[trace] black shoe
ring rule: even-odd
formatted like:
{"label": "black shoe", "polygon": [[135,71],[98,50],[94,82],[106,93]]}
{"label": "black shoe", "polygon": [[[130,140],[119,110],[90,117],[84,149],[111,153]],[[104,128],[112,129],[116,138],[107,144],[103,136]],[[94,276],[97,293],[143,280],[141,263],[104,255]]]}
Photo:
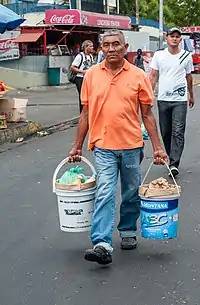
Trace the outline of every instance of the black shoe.
{"label": "black shoe", "polygon": [[106,265],[112,263],[112,257],[111,253],[106,250],[103,246],[97,246],[96,248],[87,250],[86,251],[84,256],[85,260],[92,262],[96,262],[101,265]]}
{"label": "black shoe", "polygon": [[137,246],[137,238],[135,237],[122,237],[121,245],[121,249],[126,250],[131,250],[136,248]]}
{"label": "black shoe", "polygon": [[[170,166],[171,174],[172,172],[173,177],[177,176],[179,173],[179,172],[178,168],[174,166]],[[170,173],[169,175],[171,175]]]}

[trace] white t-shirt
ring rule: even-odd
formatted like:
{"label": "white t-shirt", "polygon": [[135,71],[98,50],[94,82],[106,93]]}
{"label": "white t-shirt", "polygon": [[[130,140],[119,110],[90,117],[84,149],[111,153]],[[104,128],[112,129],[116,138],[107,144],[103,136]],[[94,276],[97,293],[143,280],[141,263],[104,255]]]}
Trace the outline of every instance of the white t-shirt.
{"label": "white t-shirt", "polygon": [[154,55],[151,62],[150,67],[155,70],[159,71],[158,92],[158,100],[171,101],[187,101],[188,97],[188,91],[187,87],[186,74],[190,74],[193,70],[193,63],[191,53],[187,52],[189,51],[181,50],[177,55],[173,55],[168,51],[168,47],[167,49],[157,51]]}
{"label": "white t-shirt", "polygon": [[[74,66],[80,69],[81,70],[87,70],[94,64],[94,60],[92,55],[87,55],[82,52],[77,55],[72,63],[72,66]],[[78,72],[77,77],[84,77],[84,75],[79,73]],[[82,62],[82,64],[80,63]],[[81,64],[81,67],[80,65]]]}

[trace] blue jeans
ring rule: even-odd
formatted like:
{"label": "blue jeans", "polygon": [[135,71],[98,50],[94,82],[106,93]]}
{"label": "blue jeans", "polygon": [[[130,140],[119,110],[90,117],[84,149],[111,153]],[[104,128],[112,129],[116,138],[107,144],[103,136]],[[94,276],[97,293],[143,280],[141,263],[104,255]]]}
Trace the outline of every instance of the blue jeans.
{"label": "blue jeans", "polygon": [[140,199],[138,193],[138,189],[141,182],[141,175],[140,164],[143,158],[143,148],[132,149],[128,150],[108,150],[95,147],[94,151],[96,163],[98,184],[97,185],[97,192],[95,202],[95,206],[92,223],[91,234],[91,239],[94,246],[101,245],[105,247],[108,251],[112,252],[112,234],[114,229],[115,215],[115,199],[117,182],[119,173],[120,173],[121,187],[121,194],[122,200],[120,210],[120,221],[118,227],[121,237],[131,237],[136,235],[137,223],[140,213]]}

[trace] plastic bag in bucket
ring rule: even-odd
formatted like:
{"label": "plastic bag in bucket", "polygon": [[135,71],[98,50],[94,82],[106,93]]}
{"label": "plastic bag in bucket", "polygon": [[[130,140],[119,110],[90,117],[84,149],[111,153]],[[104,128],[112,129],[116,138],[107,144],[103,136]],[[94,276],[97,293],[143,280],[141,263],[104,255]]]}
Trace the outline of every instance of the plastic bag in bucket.
{"label": "plastic bag in bucket", "polygon": [[[89,165],[92,171],[92,181],[87,182],[83,183],[77,185],[69,184],[62,184],[57,180],[57,176],[60,170],[69,160],[69,158],[64,159],[57,167],[54,173],[53,178],[53,193],[55,193],[57,197],[58,211],[59,217],[60,229],[65,232],[85,232],[90,230],[91,225],[91,221],[94,209],[94,203],[96,191],[96,172],[93,166],[86,158],[82,157],[82,161]],[[63,178],[65,183],[67,180],[64,178],[70,178],[65,176]],[[73,171],[74,175],[74,169]]]}
{"label": "plastic bag in bucket", "polygon": [[[141,231],[142,237],[150,239],[172,239],[177,237],[178,227],[178,202],[180,195],[180,188],[177,184],[175,180],[172,175],[175,184],[173,185],[168,184],[168,189],[163,190],[155,189],[155,193],[154,197],[152,189],[148,194],[148,186],[144,184],[146,178],[153,163],[152,162],[149,169],[139,190],[141,201]],[[156,196],[156,191],[160,196]],[[171,172],[167,164],[166,165],[171,173]]]}

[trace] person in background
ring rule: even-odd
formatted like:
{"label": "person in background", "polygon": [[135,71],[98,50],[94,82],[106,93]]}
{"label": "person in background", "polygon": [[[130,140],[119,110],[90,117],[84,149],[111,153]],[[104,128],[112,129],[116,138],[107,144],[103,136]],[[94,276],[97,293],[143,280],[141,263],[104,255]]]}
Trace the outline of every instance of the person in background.
{"label": "person in background", "polygon": [[194,104],[193,81],[191,72],[193,71],[193,63],[191,53],[180,48],[180,44],[182,40],[180,30],[177,28],[173,28],[167,32],[166,40],[168,45],[167,49],[160,50],[155,53],[151,62],[150,66],[152,70],[150,76],[153,91],[155,88],[158,80],[158,101],[159,121],[161,133],[167,154],[168,154],[170,162],[170,166],[173,176],[179,175],[179,167],[180,161],[184,147],[184,142],[187,110],[188,106],[188,92],[189,94],[189,108],[193,108]]}
{"label": "person in background", "polygon": [[104,55],[102,49],[102,44],[100,44],[98,48],[97,65],[99,63],[101,63],[104,59]]}
{"label": "person in background", "polygon": [[84,76],[87,71],[94,63],[93,54],[92,56],[93,50],[93,42],[89,40],[85,40],[82,45],[82,49],[83,51],[77,55],[72,63],[71,68],[72,71],[76,73],[75,85],[76,85],[79,97],[79,108],[81,114],[82,108],[80,95],[81,93],[81,89]]}
{"label": "person in background", "polygon": [[134,59],[134,65],[139,68],[143,70],[144,71],[145,71],[144,64],[144,58],[142,54],[143,54],[141,49],[138,49],[137,51],[137,55]]}
{"label": "person in background", "polygon": [[142,71],[124,59],[127,48],[123,32],[116,30],[108,30],[103,36],[102,48],[105,60],[89,69],[84,78],[81,95],[83,108],[78,126],[77,135],[72,149],[69,153],[69,157],[71,162],[81,161],[82,147],[88,131],[89,135],[88,149],[94,152],[97,171],[97,191],[95,200],[91,231],[91,239],[94,247],[85,252],[85,258],[87,261],[94,262],[104,265],[108,264],[112,262],[112,234],[114,229],[115,217],[115,199],[118,177],[120,172],[122,201],[120,211],[120,221],[118,227],[121,238],[121,249],[126,250],[135,249],[137,245],[137,223],[140,213],[140,200],[138,192],[141,181],[141,173],[140,164],[143,158],[143,145],[144,145],[140,123],[139,107],[140,108],[143,121],[151,140],[154,153],[154,162],[157,164],[162,164],[167,161],[167,157],[161,145],[159,138],[155,119],[151,109],[151,105],[153,100],[153,93],[150,81],[147,75]]}
{"label": "person in background", "polygon": [[74,48],[73,49],[72,54],[73,56],[77,56],[80,52],[80,44],[75,44]]}

